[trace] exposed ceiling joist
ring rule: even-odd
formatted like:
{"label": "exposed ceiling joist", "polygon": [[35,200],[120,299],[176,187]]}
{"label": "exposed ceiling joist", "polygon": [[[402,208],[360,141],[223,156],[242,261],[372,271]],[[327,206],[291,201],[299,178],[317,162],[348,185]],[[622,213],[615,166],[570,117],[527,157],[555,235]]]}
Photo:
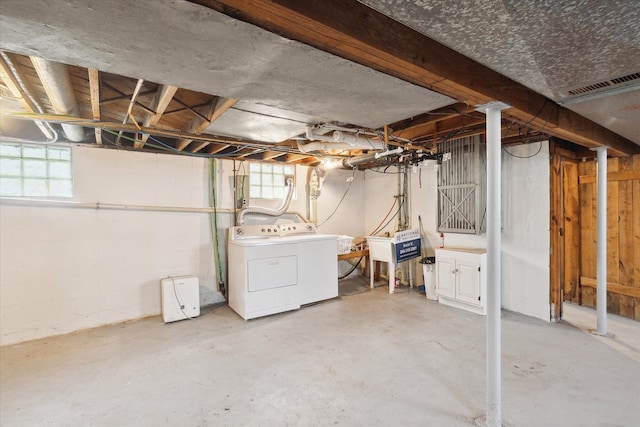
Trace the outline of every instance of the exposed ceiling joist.
{"label": "exposed ceiling joist", "polygon": [[[178,89],[176,86],[166,85],[160,85],[152,101],[151,108],[155,113],[148,113],[143,122],[143,127],[154,127],[159,121]],[[143,147],[149,137],[149,134],[142,134],[140,138],[134,144],[134,148],[139,149]]]}
{"label": "exposed ceiling joist", "polygon": [[314,2],[302,2],[294,0],[189,0],[230,16],[256,25],[287,38],[301,42],[456,99],[470,105],[479,105],[498,100],[513,106],[503,114],[533,128],[587,147],[609,146],[611,155],[624,155],[640,153],[640,146],[567,109],[526,87],[411,29],[355,0],[329,0]]}
{"label": "exposed ceiling joist", "polygon": [[[90,98],[92,113],[92,118],[95,120],[101,120],[100,107],[100,88],[99,71],[93,68],[89,68],[88,71],[90,90]],[[94,133],[95,133],[96,143],[98,145],[102,144],[102,130],[99,128],[95,128]]]}
{"label": "exposed ceiling joist", "polygon": [[[132,115],[133,108],[136,102],[136,100],[141,90],[144,83],[144,79],[138,79],[133,93],[130,100],[128,108],[122,123],[127,124]],[[118,145],[120,144],[120,140],[122,136],[123,131],[120,131],[116,140],[115,144]]]}
{"label": "exposed ceiling joist", "polygon": [[[34,92],[29,83],[24,73],[10,53],[2,52],[2,56],[0,59],[0,77],[10,91],[12,96],[17,100],[25,111],[38,114],[41,110],[36,103],[37,102],[33,96]],[[48,140],[54,140],[55,136],[51,129],[45,125],[42,121],[36,120],[34,123]]]}
{"label": "exposed ceiling joist", "polygon": [[30,114],[10,113],[5,115],[11,118],[27,120],[39,120],[51,123],[65,123],[84,127],[109,129],[116,132],[127,133],[145,133],[156,136],[174,139],[191,139],[195,141],[203,141],[210,144],[213,143],[225,144],[227,147],[231,145],[253,147],[257,149],[274,148],[273,144],[260,143],[253,141],[249,141],[231,137],[223,137],[204,134],[194,134],[183,131],[177,130],[153,128],[146,128],[135,124],[98,121],[94,121],[76,117],[46,114]]}
{"label": "exposed ceiling joist", "polygon": [[[213,122],[223,114],[237,102],[237,100],[230,98],[225,98],[215,97],[207,107],[202,117],[197,117],[194,119],[186,130],[189,133],[200,134]],[[191,139],[183,139],[177,143],[176,148],[180,151],[184,150],[193,140]],[[198,146],[195,152],[200,151],[207,145],[204,142]]]}

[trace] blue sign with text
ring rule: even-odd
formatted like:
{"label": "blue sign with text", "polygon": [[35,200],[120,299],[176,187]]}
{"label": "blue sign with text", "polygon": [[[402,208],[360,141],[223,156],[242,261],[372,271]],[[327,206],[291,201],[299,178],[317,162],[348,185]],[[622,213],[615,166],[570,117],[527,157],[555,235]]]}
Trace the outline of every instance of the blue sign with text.
{"label": "blue sign with text", "polygon": [[421,256],[421,243],[419,231],[416,228],[395,233],[394,235],[395,251],[396,263],[405,261]]}

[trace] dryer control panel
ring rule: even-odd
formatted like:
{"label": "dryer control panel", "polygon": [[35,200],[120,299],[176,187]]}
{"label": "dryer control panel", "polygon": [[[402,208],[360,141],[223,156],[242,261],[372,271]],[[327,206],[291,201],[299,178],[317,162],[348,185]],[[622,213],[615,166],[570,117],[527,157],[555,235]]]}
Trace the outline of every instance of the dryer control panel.
{"label": "dryer control panel", "polygon": [[317,230],[314,224],[308,223],[285,223],[287,224],[263,225],[245,225],[232,227],[230,230],[229,239],[232,240],[280,237],[305,234],[317,234]]}

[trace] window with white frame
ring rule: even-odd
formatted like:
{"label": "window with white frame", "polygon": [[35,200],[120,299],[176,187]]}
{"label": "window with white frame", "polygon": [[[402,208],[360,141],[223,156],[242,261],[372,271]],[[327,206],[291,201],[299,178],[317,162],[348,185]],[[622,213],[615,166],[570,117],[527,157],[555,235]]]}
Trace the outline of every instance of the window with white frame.
{"label": "window with white frame", "polygon": [[71,148],[57,145],[43,145],[11,143],[0,141],[0,196],[9,197],[43,197],[47,198],[60,197],[69,198],[73,196],[73,186]]}
{"label": "window with white frame", "polygon": [[249,178],[250,188],[249,192],[250,198],[263,199],[283,199],[286,194],[286,187],[285,180],[286,176],[295,176],[295,167],[290,165],[267,163],[251,162],[249,165]]}

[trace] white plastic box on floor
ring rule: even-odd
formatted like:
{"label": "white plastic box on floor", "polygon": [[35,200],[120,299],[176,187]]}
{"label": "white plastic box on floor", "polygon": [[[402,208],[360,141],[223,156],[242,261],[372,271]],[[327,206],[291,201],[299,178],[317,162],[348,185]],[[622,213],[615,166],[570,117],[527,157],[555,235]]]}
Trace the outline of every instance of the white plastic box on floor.
{"label": "white plastic box on floor", "polygon": [[200,312],[199,293],[199,281],[197,277],[189,276],[182,276],[178,277],[169,277],[161,280],[162,312],[164,322],[167,323],[199,316]]}

